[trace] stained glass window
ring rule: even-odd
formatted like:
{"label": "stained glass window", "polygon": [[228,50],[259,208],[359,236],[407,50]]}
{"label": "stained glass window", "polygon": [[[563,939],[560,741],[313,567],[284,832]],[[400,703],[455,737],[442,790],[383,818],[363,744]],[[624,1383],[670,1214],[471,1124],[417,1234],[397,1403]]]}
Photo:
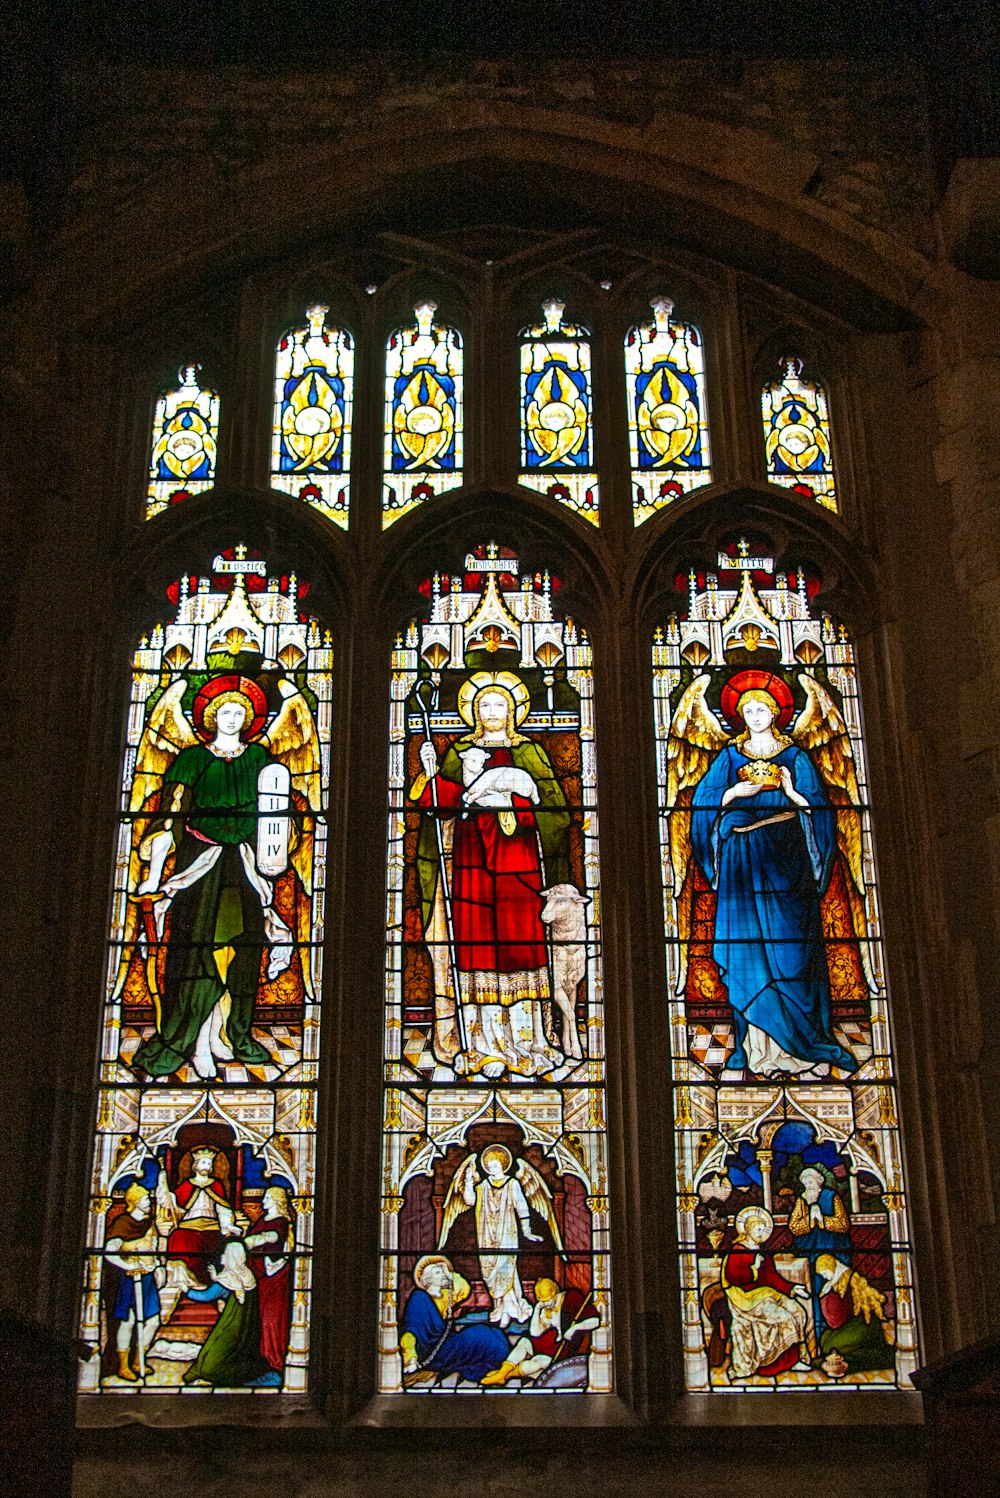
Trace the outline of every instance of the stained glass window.
{"label": "stained glass window", "polygon": [[587,328],[564,320],[565,304],[553,297],[543,304],[543,322],[522,330],[520,350],[521,376],[521,483],[560,502],[595,524],[599,524],[599,490],[595,468],[590,336]]}
{"label": "stained glass window", "polygon": [[394,330],[388,339],[386,353],[384,434],[383,529],[425,501],[463,483],[463,342],[457,328],[433,320],[438,305],[426,299],[414,307],[415,325]]}
{"label": "stained glass window", "polygon": [[102,1395],[224,1390],[302,1392],[307,1382],[326,829],[331,713],[331,646],[315,620],[301,610],[308,586],[293,576],[270,576],[265,562],[240,546],[215,558],[207,575],[182,578],[168,590],[170,613],[140,643],[134,655],[115,860],[81,1330],[93,1354],[81,1364],[80,1390]]}
{"label": "stained glass window", "polygon": [[609,1235],[597,808],[591,647],[583,630],[552,608],[558,580],[522,570],[515,554],[491,544],[472,551],[456,573],[428,581],[428,615],[398,639],[391,659],[384,1137],[379,1388],[407,1398],[437,1392],[607,1391],[611,1388]]}
{"label": "stained glass window", "polygon": [[673,318],[673,301],[660,295],[652,300],[653,321],[629,328],[625,341],[625,355],[634,523],[639,525],[660,509],[689,492],[712,481],[703,349],[698,328]]}
{"label": "stained glass window", "polygon": [[917,1357],[915,1310],[891,1031],[884,974],[866,759],[853,645],[849,635],[819,605],[819,580],[806,566],[778,572],[765,544],[743,540],[719,552],[714,571],[677,579],[686,600],[655,635],[653,672],[674,1089],[684,1348],[687,1388],[694,1391],[906,1388]]}
{"label": "stained glass window", "polygon": [[781,361],[782,379],[763,388],[761,399],[768,481],[812,498],[833,511],[838,510],[834,473],[830,425],[825,391],[822,385],[804,378],[802,361],[790,356]]}
{"label": "stained glass window", "polygon": [[326,326],[327,306],[315,305],[306,310],[306,325],[285,332],[277,347],[271,469],[273,487],[303,499],[339,526],[347,527],[349,514],[353,389],[354,346],[351,334],[342,328]]}
{"label": "stained glass window", "polygon": [[179,386],[162,392],[155,404],[152,431],[146,515],[147,520],[173,504],[211,487],[215,480],[220,404],[218,395],[200,385],[201,365],[191,364],[178,370]]}

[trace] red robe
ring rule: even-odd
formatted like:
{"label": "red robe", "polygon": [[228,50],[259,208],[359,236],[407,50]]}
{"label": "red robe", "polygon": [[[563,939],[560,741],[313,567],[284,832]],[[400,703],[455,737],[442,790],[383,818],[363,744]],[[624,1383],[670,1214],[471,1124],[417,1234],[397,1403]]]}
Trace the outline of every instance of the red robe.
{"label": "red robe", "polygon": [[[511,808],[517,818],[516,830],[508,836],[501,829],[496,808],[471,809],[455,821],[451,898],[458,967],[462,973],[485,971],[504,974],[548,968],[545,930],[540,919],[542,868],[534,809],[529,799],[513,794]],[[437,779],[438,806],[449,811],[459,809],[464,787],[440,775]],[[509,766],[514,763],[509,747],[492,748],[485,769]],[[433,806],[429,783],[418,800],[422,807]]]}
{"label": "red robe", "polygon": [[[559,1314],[559,1333],[550,1325],[542,1333],[530,1337],[534,1353],[555,1357],[563,1345],[560,1335],[565,1339],[565,1334],[576,1319],[587,1296],[579,1288],[571,1287],[565,1291]],[[563,1355],[567,1358],[588,1353],[590,1346],[590,1330],[574,1332],[569,1339],[569,1345]],[[582,1319],[586,1320],[596,1314],[589,1306]]]}
{"label": "red robe", "polygon": [[285,1218],[267,1218],[254,1223],[250,1236],[268,1233],[277,1233],[277,1240],[256,1246],[250,1252],[250,1262],[258,1284],[258,1298],[261,1321],[261,1351],[270,1368],[283,1373],[288,1349],[291,1309],[291,1262],[287,1262],[273,1274],[268,1275],[265,1259],[275,1260],[286,1256],[289,1224]]}
{"label": "red robe", "polygon": [[[759,1256],[757,1251],[735,1247],[726,1258],[723,1273],[725,1281],[746,1291],[765,1286],[791,1296],[794,1285],[776,1270],[771,1256],[760,1256],[760,1262],[755,1275],[754,1265]],[[788,1370],[798,1362],[800,1353],[797,1343],[787,1349],[776,1359],[758,1369],[758,1374],[764,1376],[774,1375]]]}
{"label": "red robe", "polygon": [[[208,1283],[208,1265],[221,1249],[223,1235],[217,1225],[213,1228],[196,1228],[181,1224],[169,1234],[167,1250],[168,1257],[182,1260],[191,1272],[203,1285]],[[228,1209],[228,1205],[221,1183],[213,1180],[208,1186],[200,1187],[189,1179],[181,1182],[174,1193],[174,1197],[179,1207],[185,1209],[198,1189],[203,1189]]]}

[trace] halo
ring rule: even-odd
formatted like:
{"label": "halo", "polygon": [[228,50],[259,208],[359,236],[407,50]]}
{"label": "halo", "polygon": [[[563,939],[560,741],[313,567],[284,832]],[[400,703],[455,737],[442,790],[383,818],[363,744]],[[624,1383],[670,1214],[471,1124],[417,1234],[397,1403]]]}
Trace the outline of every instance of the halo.
{"label": "halo", "polygon": [[745,1232],[750,1221],[755,1220],[770,1224],[773,1230],[774,1223],[772,1214],[763,1206],[752,1204],[739,1211],[734,1224],[736,1234],[741,1235]]}
{"label": "halo", "polygon": [[433,1265],[442,1264],[447,1266],[449,1273],[454,1273],[450,1262],[445,1256],[437,1254],[429,1254],[421,1257],[414,1266],[413,1277],[416,1284],[422,1289],[426,1288],[423,1282],[424,1272]]}
{"label": "halo", "polygon": [[509,1172],[513,1165],[513,1158],[509,1149],[505,1146],[501,1144],[490,1144],[482,1152],[480,1158],[481,1162],[485,1162],[486,1157],[490,1155],[504,1156],[506,1159],[506,1163],[504,1167],[505,1173]]}
{"label": "halo", "polygon": [[205,712],[212,700],[223,693],[238,692],[249,700],[253,709],[253,717],[241,734],[241,738],[247,742],[257,737],[263,728],[267,717],[267,702],[264,692],[258,684],[249,678],[230,673],[213,678],[200,689],[195,698],[192,710],[192,717],[199,736],[205,742],[212,736],[203,726]]}
{"label": "halo", "polygon": [[530,699],[528,691],[522,680],[512,672],[503,670],[496,672],[479,671],[473,674],[463,683],[458,692],[458,710],[463,720],[470,728],[474,726],[474,702],[477,695],[487,687],[501,687],[510,693],[514,703],[515,726],[520,726],[530,711]]}
{"label": "halo", "polygon": [[791,719],[793,712],[793,699],[790,689],[782,677],[768,671],[759,669],[749,669],[737,673],[726,682],[721,692],[721,708],[724,716],[731,726],[736,727],[742,722],[737,711],[737,704],[743,693],[749,690],[762,690],[772,696],[779,708],[777,727],[784,729]]}

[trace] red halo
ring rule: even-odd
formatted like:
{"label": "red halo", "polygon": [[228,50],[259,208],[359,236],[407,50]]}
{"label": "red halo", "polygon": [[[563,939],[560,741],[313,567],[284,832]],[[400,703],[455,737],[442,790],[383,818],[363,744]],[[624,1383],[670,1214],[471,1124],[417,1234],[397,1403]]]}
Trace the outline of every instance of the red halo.
{"label": "red halo", "polygon": [[206,742],[212,734],[204,728],[203,722],[205,711],[213,699],[225,692],[238,692],[247,697],[253,705],[254,716],[240,735],[246,743],[257,737],[263,729],[267,716],[267,704],[265,694],[259,685],[251,679],[233,673],[215,677],[204,685],[197,694],[192,709],[192,716],[198,736]]}
{"label": "red halo", "polygon": [[783,678],[766,670],[750,669],[734,674],[726,683],[721,692],[721,709],[726,720],[733,726],[743,722],[737,711],[737,704],[743,693],[749,690],[763,690],[773,697],[779,708],[777,727],[782,730],[789,724],[793,713],[793,698],[790,690]]}

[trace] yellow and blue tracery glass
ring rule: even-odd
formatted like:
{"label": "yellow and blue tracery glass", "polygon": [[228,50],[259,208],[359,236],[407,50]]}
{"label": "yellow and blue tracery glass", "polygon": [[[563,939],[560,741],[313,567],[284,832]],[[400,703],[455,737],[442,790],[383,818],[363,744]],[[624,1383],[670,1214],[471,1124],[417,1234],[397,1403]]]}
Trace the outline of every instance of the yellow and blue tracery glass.
{"label": "yellow and blue tracery glass", "polygon": [[700,334],[696,328],[673,318],[673,302],[662,296],[652,299],[653,321],[630,328],[625,338],[625,355],[634,522],[637,526],[660,509],[689,492],[712,481],[703,352]]}
{"label": "yellow and blue tracery glass", "polygon": [[761,401],[768,481],[813,499],[828,509],[838,511],[828,406],[823,385],[803,378],[803,361],[789,356],[782,360],[782,379],[762,390]]}
{"label": "yellow and blue tracery glass", "polygon": [[388,340],[386,352],[384,431],[383,529],[431,497],[461,486],[463,477],[463,342],[457,328],[434,321],[437,304],[426,299],[415,306],[415,325],[394,330]]}
{"label": "yellow and blue tracery glass", "polygon": [[305,325],[284,332],[276,351],[274,412],[272,434],[271,482],[274,487],[302,499],[339,526],[347,528],[349,515],[354,361],[354,345],[350,332],[326,325],[327,306],[317,305],[307,308]]}
{"label": "yellow and blue tracery glass", "polygon": [[522,330],[520,347],[521,393],[520,483],[561,502],[594,524],[599,524],[599,494],[594,452],[593,407],[589,329],[562,319],[566,304],[553,297],[543,304],[543,322]]}
{"label": "yellow and blue tracery glass", "polygon": [[162,392],[156,403],[153,421],[147,493],[146,519],[150,518],[176,503],[210,488],[215,480],[219,428],[220,402],[218,395],[200,384],[201,365],[191,364],[180,369],[178,387]]}

